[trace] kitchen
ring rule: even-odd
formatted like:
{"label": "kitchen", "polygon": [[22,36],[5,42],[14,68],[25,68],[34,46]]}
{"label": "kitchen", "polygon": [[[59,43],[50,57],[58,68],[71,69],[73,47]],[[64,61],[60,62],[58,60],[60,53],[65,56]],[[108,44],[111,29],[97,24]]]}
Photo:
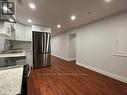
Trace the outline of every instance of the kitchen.
{"label": "kitchen", "polygon": [[127,95],[127,42],[126,44],[127,39],[126,34],[127,36],[127,0],[0,0],[0,95]]}
{"label": "kitchen", "polygon": [[51,29],[49,27],[45,27],[34,25],[26,25],[19,23],[14,23],[10,22],[0,21],[0,40],[1,38],[0,45],[0,77],[0,95],[16,95],[18,94],[27,95],[27,83],[31,70],[32,67],[33,69],[33,54],[32,39],[35,39],[33,38],[32,37],[32,31],[37,31],[51,33]]}

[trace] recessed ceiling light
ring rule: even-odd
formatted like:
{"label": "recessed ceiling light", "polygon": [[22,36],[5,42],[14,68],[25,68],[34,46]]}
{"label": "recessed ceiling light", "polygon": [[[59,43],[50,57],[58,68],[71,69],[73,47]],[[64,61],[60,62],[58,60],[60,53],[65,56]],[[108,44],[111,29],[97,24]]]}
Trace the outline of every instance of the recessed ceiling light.
{"label": "recessed ceiling light", "polygon": [[76,20],[76,16],[74,15],[72,15],[71,18],[72,21]]}
{"label": "recessed ceiling light", "polygon": [[106,2],[111,2],[113,0],[103,0]]}
{"label": "recessed ceiling light", "polygon": [[61,25],[59,24],[58,23],[57,28],[61,28]]}
{"label": "recessed ceiling light", "polygon": [[9,19],[10,22],[14,22],[14,19]]}
{"label": "recessed ceiling light", "polygon": [[30,23],[32,23],[32,20],[30,19],[26,20]]}
{"label": "recessed ceiling light", "polygon": [[29,7],[32,9],[36,9],[36,7],[33,3],[29,3]]}

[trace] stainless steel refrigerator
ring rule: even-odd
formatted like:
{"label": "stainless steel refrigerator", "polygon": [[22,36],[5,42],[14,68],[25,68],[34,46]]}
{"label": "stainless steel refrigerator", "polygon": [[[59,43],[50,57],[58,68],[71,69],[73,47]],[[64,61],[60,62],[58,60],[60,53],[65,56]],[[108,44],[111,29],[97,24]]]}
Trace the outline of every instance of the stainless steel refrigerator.
{"label": "stainless steel refrigerator", "polygon": [[51,65],[51,53],[50,38],[50,33],[43,32],[39,32],[33,31],[33,68],[37,68],[46,67]]}

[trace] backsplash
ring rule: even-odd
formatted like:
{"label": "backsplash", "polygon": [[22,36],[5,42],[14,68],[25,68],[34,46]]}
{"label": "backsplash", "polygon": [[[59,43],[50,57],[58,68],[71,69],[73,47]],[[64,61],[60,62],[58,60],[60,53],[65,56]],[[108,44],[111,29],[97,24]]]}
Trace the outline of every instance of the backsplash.
{"label": "backsplash", "polygon": [[25,50],[32,50],[32,43],[31,42],[19,41],[10,41],[12,51],[14,49],[19,49],[22,50],[20,49]]}
{"label": "backsplash", "polygon": [[[10,44],[10,47],[8,47],[12,50],[14,49],[23,50],[32,50],[32,42],[18,41],[9,40]],[[6,37],[1,35],[0,36],[0,52],[4,51],[4,44],[6,40]]]}

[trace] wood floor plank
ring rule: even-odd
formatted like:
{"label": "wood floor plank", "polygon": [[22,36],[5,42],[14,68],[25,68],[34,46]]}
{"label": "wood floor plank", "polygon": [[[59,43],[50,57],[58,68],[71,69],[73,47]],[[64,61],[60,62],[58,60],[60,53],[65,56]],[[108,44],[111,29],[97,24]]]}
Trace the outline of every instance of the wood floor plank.
{"label": "wood floor plank", "polygon": [[68,62],[64,60],[52,56],[52,65],[53,66],[44,68],[36,69],[32,70],[29,80],[28,89],[29,95],[127,95],[127,84],[121,82],[116,80],[100,74],[90,70],[84,68],[77,65],[73,62]]}

